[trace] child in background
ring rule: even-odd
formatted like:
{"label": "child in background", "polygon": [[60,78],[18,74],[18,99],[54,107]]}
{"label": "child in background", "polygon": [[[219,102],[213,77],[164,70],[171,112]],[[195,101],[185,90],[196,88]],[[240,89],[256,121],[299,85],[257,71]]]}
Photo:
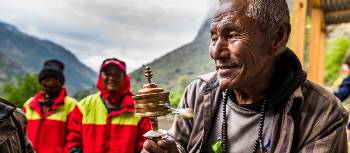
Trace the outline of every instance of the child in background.
{"label": "child in background", "polygon": [[344,63],[341,68],[341,73],[344,77],[344,78],[338,89],[334,93],[334,95],[340,99],[343,102],[349,97],[350,93],[350,55],[347,55],[344,61]]}

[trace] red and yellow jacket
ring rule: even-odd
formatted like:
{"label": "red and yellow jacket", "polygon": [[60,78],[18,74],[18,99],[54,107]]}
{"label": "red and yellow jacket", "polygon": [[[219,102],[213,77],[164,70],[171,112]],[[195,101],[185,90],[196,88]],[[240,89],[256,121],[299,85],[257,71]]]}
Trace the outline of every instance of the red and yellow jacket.
{"label": "red and yellow jacket", "polygon": [[66,145],[66,141],[68,133],[67,126],[71,121],[70,117],[74,109],[76,109],[76,100],[70,97],[65,96],[63,100],[53,104],[51,108],[48,113],[44,114],[41,113],[41,109],[39,103],[32,99],[35,99],[35,97],[30,98],[23,106],[23,110],[28,121],[27,126],[27,133],[28,137],[32,143],[36,152],[39,153],[61,153],[68,152],[68,148]]}
{"label": "red and yellow jacket", "polygon": [[100,93],[96,93],[85,98],[78,103],[78,109],[73,110],[73,124],[69,125],[70,132],[69,134],[68,143],[70,149],[81,149],[83,153],[132,153],[141,151],[145,140],[143,134],[151,129],[150,119],[146,118],[134,117],[134,108],[133,101],[131,96],[126,96],[117,109],[112,110],[108,110],[104,102]]}

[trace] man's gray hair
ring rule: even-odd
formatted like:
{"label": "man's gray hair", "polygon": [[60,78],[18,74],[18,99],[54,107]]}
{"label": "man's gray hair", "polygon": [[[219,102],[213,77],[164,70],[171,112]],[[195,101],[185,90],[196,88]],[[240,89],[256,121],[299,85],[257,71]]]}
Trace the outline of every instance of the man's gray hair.
{"label": "man's gray hair", "polygon": [[276,24],[280,23],[281,22],[285,22],[290,23],[290,19],[288,7],[286,0],[248,0],[250,1],[249,5],[247,9],[246,15],[258,21],[261,25],[260,29],[264,32],[270,32]]}

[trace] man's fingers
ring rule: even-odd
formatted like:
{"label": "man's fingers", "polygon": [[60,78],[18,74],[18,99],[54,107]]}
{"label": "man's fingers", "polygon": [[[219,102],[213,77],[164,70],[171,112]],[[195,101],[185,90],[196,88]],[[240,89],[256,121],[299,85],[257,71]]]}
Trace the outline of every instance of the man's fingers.
{"label": "man's fingers", "polygon": [[171,142],[166,141],[168,140],[161,139],[163,140],[158,140],[157,143],[160,148],[168,150],[169,148],[170,150]]}
{"label": "man's fingers", "polygon": [[164,150],[157,145],[154,141],[150,140],[146,140],[144,143],[143,147],[143,151],[141,152],[146,153],[164,153]]}
{"label": "man's fingers", "polygon": [[164,150],[167,150],[168,152],[169,153],[178,153],[178,152],[175,142],[173,140],[165,138],[166,139],[164,139],[157,141],[158,146]]}
{"label": "man's fingers", "polygon": [[175,142],[169,139],[161,139],[163,140],[154,141],[150,140],[146,140],[144,144],[142,153],[178,153],[178,151]]}

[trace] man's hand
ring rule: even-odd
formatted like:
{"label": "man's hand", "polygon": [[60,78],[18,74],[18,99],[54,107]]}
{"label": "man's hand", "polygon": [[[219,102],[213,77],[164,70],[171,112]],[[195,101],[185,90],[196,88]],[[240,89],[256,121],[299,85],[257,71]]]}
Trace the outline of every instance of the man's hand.
{"label": "man's hand", "polygon": [[151,140],[146,140],[144,143],[142,152],[140,153],[179,153],[176,146],[175,142],[168,140],[158,140],[157,143],[155,141]]}

